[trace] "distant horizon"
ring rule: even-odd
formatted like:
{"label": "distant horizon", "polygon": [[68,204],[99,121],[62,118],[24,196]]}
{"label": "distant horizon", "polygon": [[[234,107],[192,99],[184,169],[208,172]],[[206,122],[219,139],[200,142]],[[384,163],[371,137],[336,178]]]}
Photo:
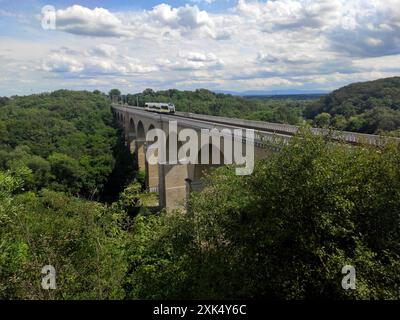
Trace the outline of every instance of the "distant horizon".
{"label": "distant horizon", "polygon": [[224,90],[213,90],[209,88],[200,87],[192,89],[180,89],[176,88],[156,89],[149,87],[137,92],[123,92],[120,88],[116,87],[111,87],[106,90],[101,90],[97,88],[89,89],[78,88],[74,89],[64,88],[58,88],[58,89],[36,92],[31,91],[25,94],[6,95],[2,95],[0,91],[0,97],[25,96],[33,95],[38,94],[49,93],[61,90],[76,91],[89,91],[87,92],[99,91],[107,95],[109,91],[113,89],[117,89],[121,91],[121,95],[126,95],[131,94],[133,95],[142,93],[145,89],[150,89],[156,92],[163,91],[173,90],[194,92],[197,90],[207,90],[214,93],[218,94],[218,93],[234,95],[235,96],[248,97],[267,96],[265,97],[282,96],[311,95],[327,95],[337,90],[352,84],[370,82],[381,80],[385,79],[396,78],[400,77],[400,76],[392,76],[394,77],[389,77],[373,79],[368,81],[357,81],[345,84],[343,86],[335,88],[331,90],[321,90],[317,89],[313,90],[285,89],[267,90],[265,91],[261,90],[233,91],[228,89]]}
{"label": "distant horizon", "polygon": [[[275,91],[257,92],[246,91],[244,92],[237,92],[226,90],[211,90],[207,88],[198,88],[190,90],[183,90],[175,88],[166,89],[154,90],[156,92],[172,90],[195,92],[197,90],[207,90],[216,94],[223,94],[236,96],[241,97],[263,97],[286,96],[299,96],[326,95],[332,92],[330,91],[323,92],[321,91],[300,92],[296,91],[291,92],[289,91],[279,92]],[[25,94],[9,95],[10,96],[0,94],[0,97],[6,97],[10,98],[14,96],[18,96],[20,97],[33,95],[37,95],[54,92],[62,90],[73,91],[85,91],[90,92],[99,91],[104,94],[108,94],[111,89],[106,92],[98,89],[91,90],[85,89],[73,89],[62,88],[49,91],[33,92]],[[144,91],[134,92],[130,92],[126,93],[121,91],[121,95],[126,95],[130,94],[133,95],[140,94]],[[146,89],[152,89],[151,87]],[[117,88],[111,88],[114,89],[119,89]]]}

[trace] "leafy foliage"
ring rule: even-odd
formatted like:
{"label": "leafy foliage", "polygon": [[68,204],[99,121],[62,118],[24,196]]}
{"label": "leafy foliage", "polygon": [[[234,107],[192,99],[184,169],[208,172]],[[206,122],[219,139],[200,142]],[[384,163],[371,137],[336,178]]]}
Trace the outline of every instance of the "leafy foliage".
{"label": "leafy foliage", "polygon": [[[39,190],[44,187],[90,198],[99,198],[102,194],[115,167],[120,158],[126,157],[119,151],[121,147],[116,129],[112,127],[113,120],[107,97],[99,93],[79,92],[61,90],[56,92],[22,97],[13,97],[0,106],[0,169],[7,170],[15,170],[22,166],[30,168],[33,174],[31,181],[26,181],[30,190]],[[120,174],[118,182],[124,187],[125,183]]]}
{"label": "leafy foliage", "polygon": [[[400,77],[395,77],[362,83],[355,83],[335,91],[316,102],[310,104],[305,108],[304,115],[306,118],[314,120],[314,125],[320,125],[321,115],[325,114],[324,118],[328,121],[329,124],[338,129],[367,133],[371,133],[390,132],[399,129],[400,125]],[[330,115],[331,119],[326,119],[326,114]],[[322,126],[327,125],[324,120]]]}
{"label": "leafy foliage", "polygon": [[[123,287],[127,268],[126,245],[130,235],[121,227],[125,217],[123,212],[114,210],[101,204],[71,197],[61,193],[44,189],[39,193],[15,193],[22,182],[10,175],[0,172],[0,288],[0,299],[122,299],[126,295]],[[57,290],[44,291],[40,285],[42,277],[41,270],[44,265],[53,265],[56,270]]]}
{"label": "leafy foliage", "polygon": [[[356,148],[332,143],[323,138],[304,133],[292,141],[282,152],[258,164],[253,175],[246,178],[235,176],[231,168],[221,168],[209,178],[205,190],[193,196],[190,202],[188,215],[162,213],[160,217],[139,216],[135,221],[131,258],[132,270],[131,280],[133,297],[147,298],[253,298],[306,299],[324,298],[399,299],[400,235],[400,150],[398,145],[388,145],[378,150],[370,147]],[[341,268],[346,265],[354,265],[357,271],[357,291],[344,291],[341,286]]]}

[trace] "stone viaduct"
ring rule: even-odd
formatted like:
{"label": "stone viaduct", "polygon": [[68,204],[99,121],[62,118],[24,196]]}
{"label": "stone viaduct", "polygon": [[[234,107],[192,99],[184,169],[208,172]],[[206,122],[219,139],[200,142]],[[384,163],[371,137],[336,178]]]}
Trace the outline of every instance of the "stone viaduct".
{"label": "stone viaduct", "polygon": [[[158,194],[160,207],[164,208],[173,209],[184,207],[188,194],[192,191],[201,190],[202,186],[201,178],[212,168],[218,165],[206,164],[188,164],[182,163],[170,164],[167,157],[165,162],[160,161],[156,164],[150,164],[147,158],[148,154],[158,158],[158,152],[149,150],[154,142],[145,140],[150,129],[160,129],[165,132],[168,146],[170,138],[169,134],[171,121],[176,121],[178,133],[187,128],[193,129],[199,133],[203,129],[216,129],[220,131],[226,129],[235,130],[239,129],[243,132],[243,136],[233,137],[236,142],[242,146],[244,154],[246,142],[251,143],[254,148],[254,161],[265,158],[273,152],[277,152],[283,144],[287,143],[292,136],[300,129],[296,126],[262,122],[180,112],[173,115],[148,112],[142,108],[118,104],[112,104],[112,111],[118,123],[124,130],[127,147],[137,156],[139,170],[145,172],[147,190]],[[380,137],[373,135],[368,135],[345,132],[334,132],[346,141],[353,144],[362,141],[372,144],[378,143]],[[202,148],[209,148],[209,157],[217,153],[223,166],[227,159],[231,159],[232,155],[226,152],[222,136],[220,147],[217,151],[211,144]],[[244,133],[244,129],[254,129],[254,141],[249,141]],[[199,159],[203,151],[199,142]],[[312,129],[316,133],[320,133],[322,129]],[[168,158],[170,150],[165,150]],[[182,141],[177,143],[181,145]]]}

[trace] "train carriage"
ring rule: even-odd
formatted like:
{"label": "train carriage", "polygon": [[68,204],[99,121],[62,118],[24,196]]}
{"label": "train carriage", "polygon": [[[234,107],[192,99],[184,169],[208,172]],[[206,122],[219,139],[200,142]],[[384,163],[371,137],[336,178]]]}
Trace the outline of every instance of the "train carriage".
{"label": "train carriage", "polygon": [[175,108],[174,104],[170,103],[163,103],[147,102],[149,103],[145,103],[145,110],[151,112],[163,113],[174,114],[175,112]]}

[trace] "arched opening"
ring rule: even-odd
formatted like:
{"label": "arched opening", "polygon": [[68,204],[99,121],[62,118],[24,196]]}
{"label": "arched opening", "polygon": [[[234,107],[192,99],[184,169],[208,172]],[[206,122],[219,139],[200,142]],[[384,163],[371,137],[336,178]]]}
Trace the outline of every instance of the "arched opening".
{"label": "arched opening", "polygon": [[146,137],[144,127],[142,122],[140,120],[137,125],[137,139],[145,140]]}
{"label": "arched opening", "polygon": [[[153,193],[159,193],[159,165],[158,150],[157,146],[153,147],[153,143],[157,141],[157,137],[154,142],[148,142],[146,150],[146,180],[149,191]],[[149,125],[148,131],[155,129],[154,125]]]}
{"label": "arched opening", "polygon": [[131,153],[134,153],[136,148],[135,148],[136,130],[134,121],[131,117],[130,119],[128,131],[129,151],[130,149]]}
{"label": "arched opening", "polygon": [[134,121],[131,117],[130,122],[129,129],[129,133],[135,134],[136,136],[136,130]]}
{"label": "arched opening", "polygon": [[146,173],[146,157],[145,152],[146,154],[145,145],[145,139],[146,137],[144,128],[143,124],[140,120],[137,124],[136,131],[136,144],[135,149],[137,156],[139,171]]}
{"label": "arched opening", "polygon": [[[146,158],[147,162],[150,162],[154,163],[157,161],[158,164],[158,148],[154,148],[153,150],[148,150],[152,152],[149,152],[150,158]],[[158,140],[157,136],[154,141],[150,141],[146,143],[149,149],[153,144],[154,143],[158,141]],[[151,130],[155,129],[155,126],[151,124],[149,127],[147,132],[151,131]]]}

